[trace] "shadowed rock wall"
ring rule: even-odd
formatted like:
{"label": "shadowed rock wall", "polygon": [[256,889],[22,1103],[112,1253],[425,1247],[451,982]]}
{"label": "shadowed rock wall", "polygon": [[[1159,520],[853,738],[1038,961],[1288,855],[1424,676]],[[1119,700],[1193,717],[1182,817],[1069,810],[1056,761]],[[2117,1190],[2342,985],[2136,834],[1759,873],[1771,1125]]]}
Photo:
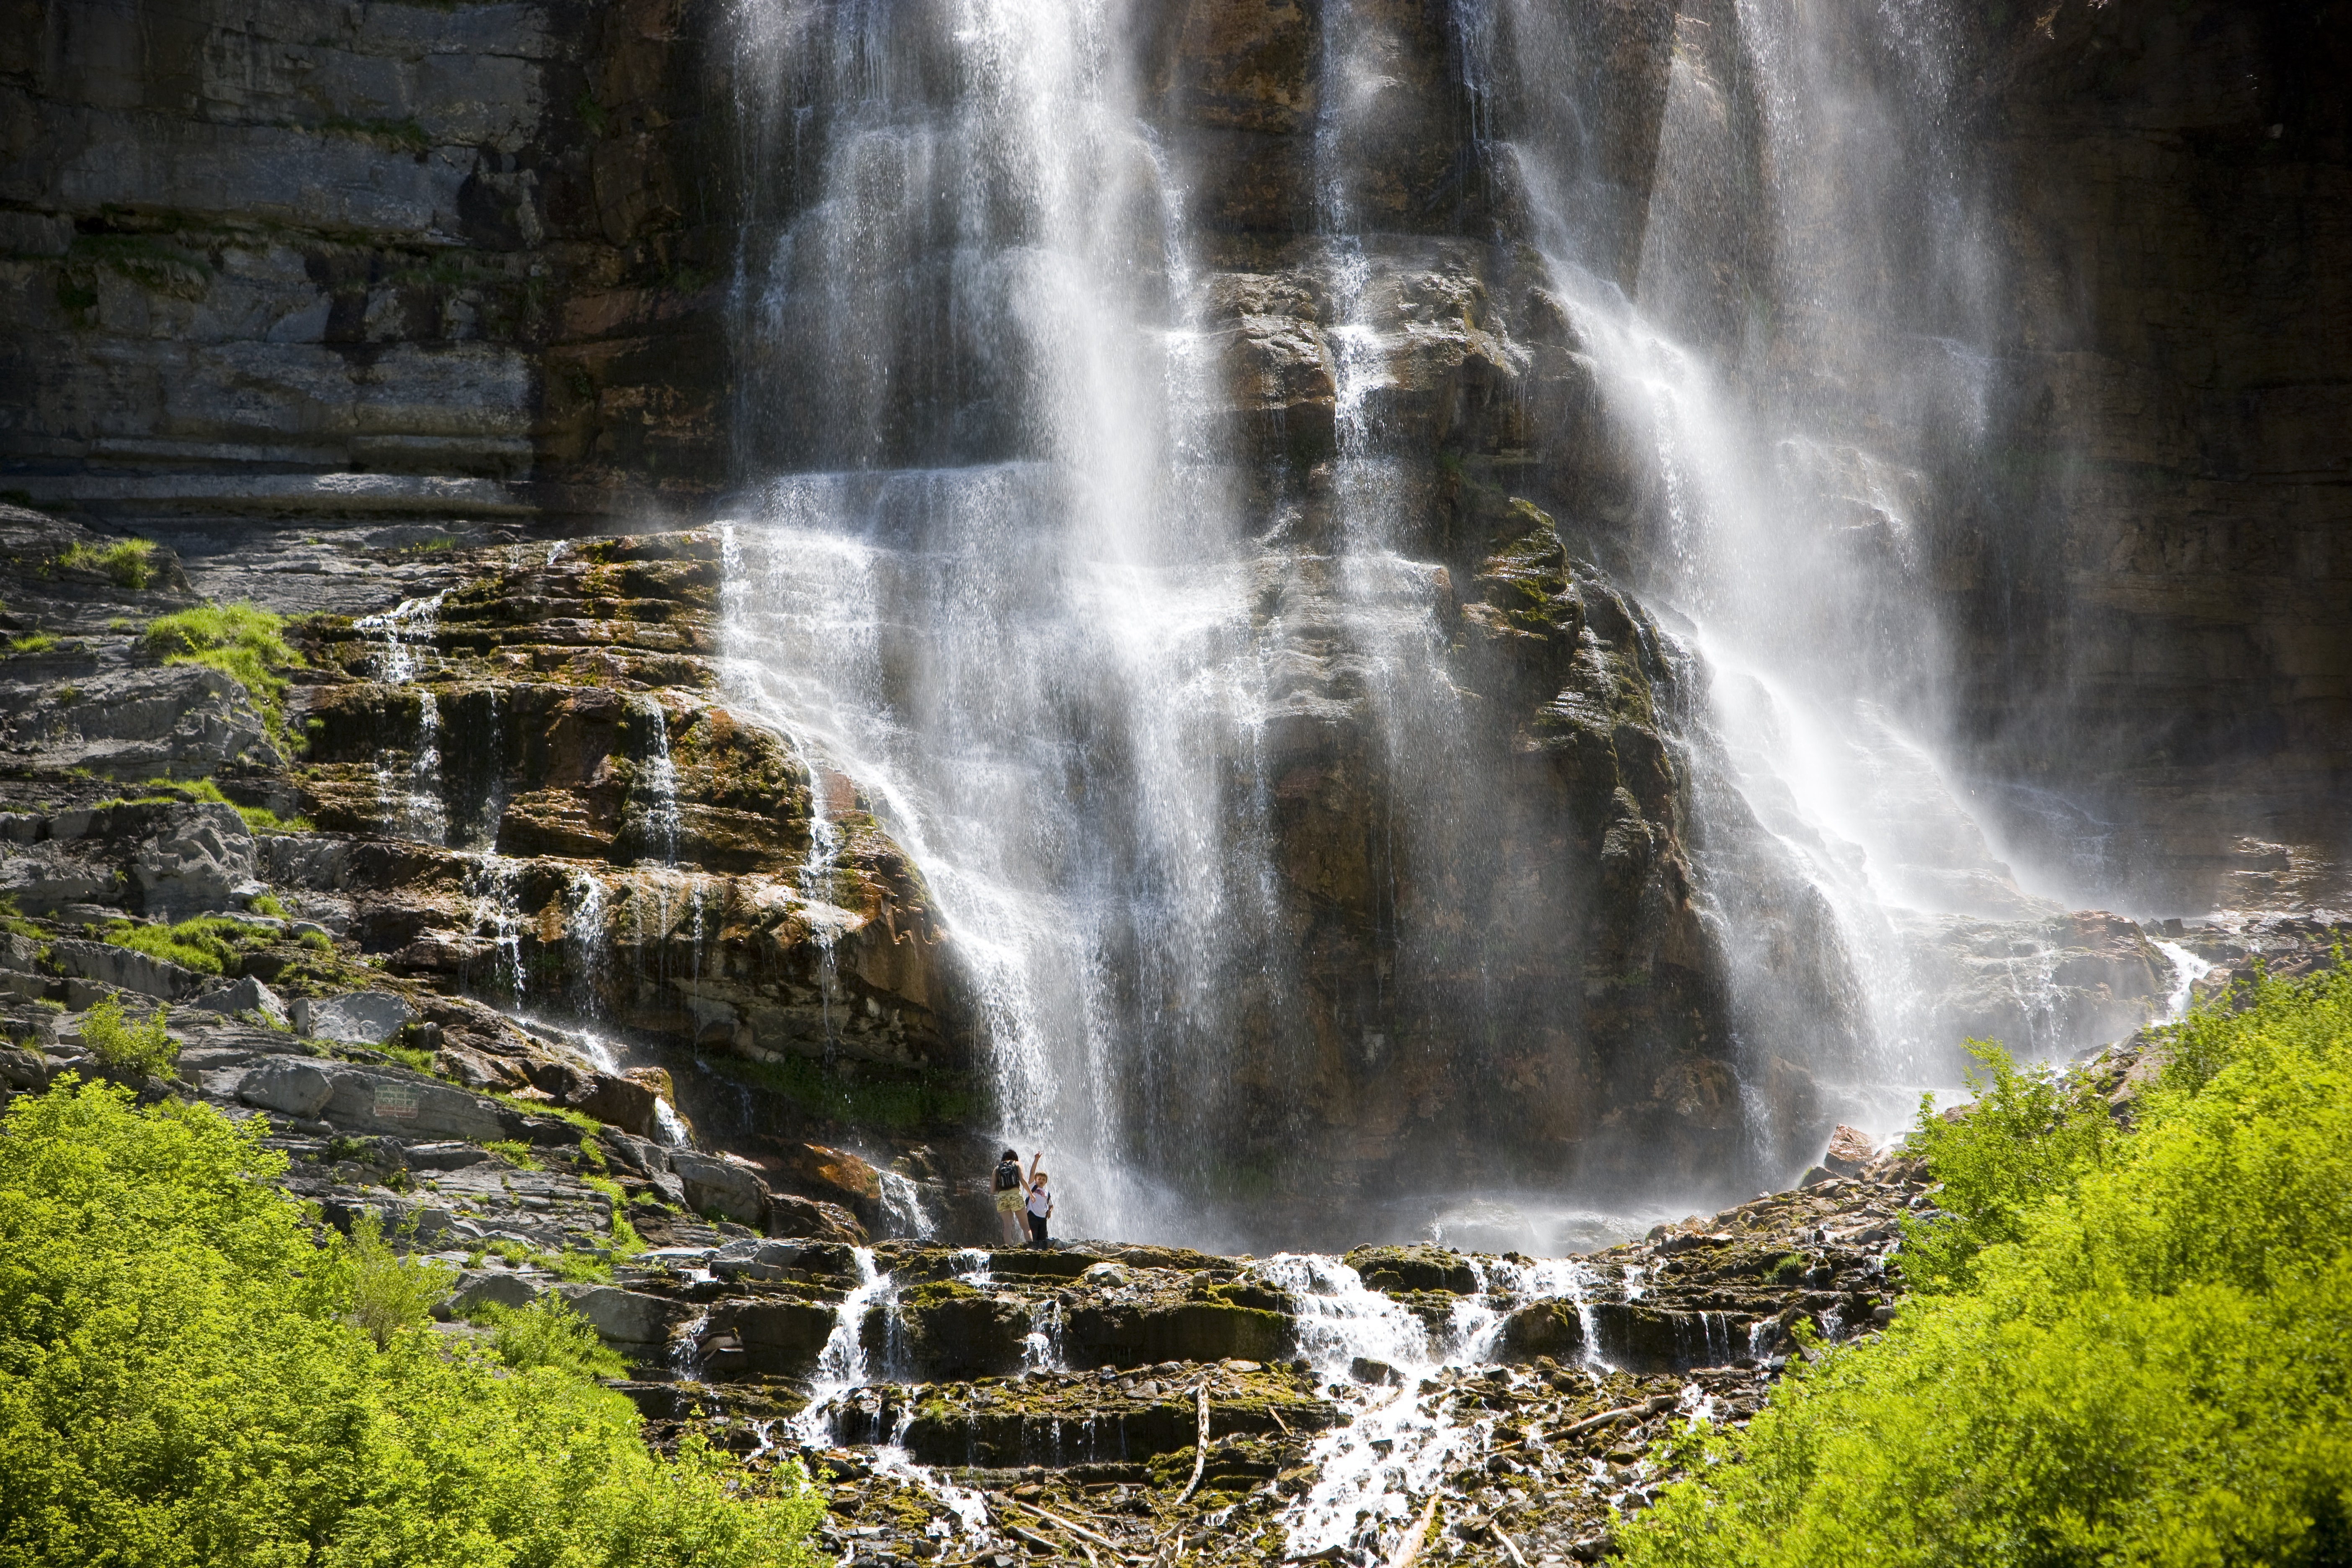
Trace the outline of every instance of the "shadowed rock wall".
{"label": "shadowed rock wall", "polygon": [[485,519],[696,505],[714,482],[719,442],[711,190],[701,178],[700,8],[684,0],[323,5],[281,0],[11,0],[0,9],[0,377],[8,384],[0,442],[0,483],[35,500],[139,517],[193,509]]}

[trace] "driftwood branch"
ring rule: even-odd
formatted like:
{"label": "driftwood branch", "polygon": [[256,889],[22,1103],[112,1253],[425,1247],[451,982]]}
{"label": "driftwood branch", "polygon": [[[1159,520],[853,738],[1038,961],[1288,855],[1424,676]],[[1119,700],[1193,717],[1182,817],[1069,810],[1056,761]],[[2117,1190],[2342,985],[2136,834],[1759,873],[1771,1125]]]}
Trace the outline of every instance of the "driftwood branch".
{"label": "driftwood branch", "polygon": [[1418,1521],[1405,1536],[1390,1562],[1389,1568],[1411,1568],[1418,1557],[1427,1538],[1438,1503],[1440,1494],[1432,1492]]}
{"label": "driftwood branch", "polygon": [[1638,1417],[1649,1414],[1645,1405],[1635,1405],[1611,1410],[1580,1421],[1561,1430],[1554,1436],[1559,1438],[1573,1437],[1598,1427],[1628,1417]]}
{"label": "driftwood branch", "polygon": [[1188,1500],[1200,1484],[1204,1473],[1209,1436],[1209,1402],[1205,1382],[1196,1389],[1198,1426],[1195,1464],[1190,1479],[1176,1501],[1180,1505]]}
{"label": "driftwood branch", "polygon": [[1526,1560],[1516,1543],[1497,1521],[1490,1521],[1488,1524],[1489,1531],[1503,1546],[1517,1568],[1528,1568]]}

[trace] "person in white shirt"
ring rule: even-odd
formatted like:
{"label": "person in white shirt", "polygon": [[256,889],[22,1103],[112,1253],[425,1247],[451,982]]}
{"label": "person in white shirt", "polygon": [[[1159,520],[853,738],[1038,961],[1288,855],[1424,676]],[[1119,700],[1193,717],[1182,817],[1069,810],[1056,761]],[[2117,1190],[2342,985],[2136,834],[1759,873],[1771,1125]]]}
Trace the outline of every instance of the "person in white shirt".
{"label": "person in white shirt", "polygon": [[1047,1173],[1041,1169],[1042,1151],[1034,1154],[1029,1178],[1026,1206],[1031,1247],[1049,1247],[1048,1222],[1054,1207]]}

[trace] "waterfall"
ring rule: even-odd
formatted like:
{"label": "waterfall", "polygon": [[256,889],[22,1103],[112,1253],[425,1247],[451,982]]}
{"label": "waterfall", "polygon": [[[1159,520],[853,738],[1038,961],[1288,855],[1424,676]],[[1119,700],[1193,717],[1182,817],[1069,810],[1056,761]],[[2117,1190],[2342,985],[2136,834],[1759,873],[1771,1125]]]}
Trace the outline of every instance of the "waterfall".
{"label": "waterfall", "polygon": [[[430,689],[419,689],[417,724],[405,778],[396,781],[391,771],[379,763],[376,772],[378,797],[390,831],[397,837],[436,846],[446,841],[448,824],[441,793],[440,715],[436,698]],[[412,688],[424,671],[438,630],[438,617],[446,590],[427,596],[405,600],[391,611],[354,620],[353,629],[379,645],[373,658],[374,679],[389,686]]]}
{"label": "waterfall", "polygon": [[[1072,1229],[1108,1234],[1152,1226],[1152,1184],[1125,1153],[1153,1143],[1180,1166],[1249,1102],[1234,1095],[1234,974],[1270,945],[1248,755],[1265,708],[1250,623],[1253,577],[1203,432],[1195,298],[1181,241],[1181,193],[1144,121],[1120,7],[972,0],[946,18],[846,3],[795,7],[746,0],[736,79],[751,205],[735,284],[744,349],[736,432],[751,498],[732,523],[727,647],[735,701],[781,730],[813,763],[822,821],[849,807],[830,777],[852,778],[923,873],[978,1001],[995,1103],[1012,1142],[1052,1149]],[[806,880],[813,899],[829,891],[831,845],[819,828]]]}
{"label": "waterfall", "polygon": [[1851,1086],[1948,1081],[1958,1046],[1934,996],[1940,954],[1975,931],[2002,935],[2029,1056],[2060,1049],[2046,978],[2061,906],[2032,895],[1996,851],[1946,696],[1956,650],[1929,590],[1935,528],[1957,503],[1989,429],[1991,245],[1975,174],[1948,161],[1943,121],[1957,111],[1956,68],[1932,3],[1834,10],[1802,0],[1745,0],[1677,21],[1645,208],[1609,197],[1597,100],[1559,106],[1559,83],[1588,79],[1596,42],[1531,0],[1481,0],[1465,26],[1466,85],[1484,110],[1487,157],[1524,222],[1646,500],[1640,579],[1651,602],[1670,611],[1706,686],[1693,736],[1700,868],[1719,915],[1748,1035]]}
{"label": "waterfall", "polygon": [[[1954,1076],[1948,994],[2000,984],[2029,1055],[2063,1046],[2052,975],[2065,910],[2026,890],[1987,835],[1942,688],[1955,644],[1935,616],[1937,527],[1987,429],[1989,258],[1972,176],[1937,152],[1958,79],[1925,0],[1834,19],[1808,0],[1731,0],[1649,35],[1609,6],[1565,16],[1535,0],[1400,8],[1335,0],[1307,18],[1293,155],[1310,164],[1281,232],[1215,217],[1232,150],[1171,109],[1160,33],[1115,0],[972,0],[913,13],[861,0],[736,0],[728,60],[741,214],[729,294],[738,331],[720,647],[729,703],[782,733],[811,780],[811,842],[798,881],[826,965],[843,848],[869,814],[919,867],[961,980],[1003,1136],[1049,1152],[1072,1231],[1196,1237],[1247,1222],[1245,1197],[1580,1180],[1580,1149],[1615,1140],[1593,1184],[1679,1161],[1682,1179],[1785,1178],[1831,1119],[1906,1115],[1917,1086]],[[1594,719],[1608,748],[1637,708],[1642,787],[1584,800],[1476,673],[1459,605],[1489,549],[1430,398],[1505,398],[1538,361],[1590,382],[1571,409],[1527,399],[1493,472],[1550,499],[1561,598],[1610,599],[1612,652],[1586,619],[1563,633],[1627,703]],[[1233,388],[1235,323],[1280,320],[1304,378],[1328,377],[1328,431],[1307,398],[1276,436]],[[1612,131],[1614,77],[1657,64],[1655,121]],[[1413,160],[1436,167],[1451,218],[1399,195]],[[1654,880],[1603,889],[1610,855]],[[1621,1094],[1651,1121],[1610,1131]]]}

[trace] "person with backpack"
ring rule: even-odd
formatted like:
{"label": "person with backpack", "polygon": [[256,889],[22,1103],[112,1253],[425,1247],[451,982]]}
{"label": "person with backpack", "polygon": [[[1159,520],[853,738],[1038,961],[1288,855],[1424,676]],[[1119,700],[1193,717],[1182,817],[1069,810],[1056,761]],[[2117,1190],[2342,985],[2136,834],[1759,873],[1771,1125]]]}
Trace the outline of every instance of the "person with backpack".
{"label": "person with backpack", "polygon": [[1023,1214],[1029,1183],[1024,1178],[1015,1149],[1007,1148],[1003,1152],[992,1175],[993,1199],[1000,1216],[1004,1241],[1008,1246],[1021,1246],[1024,1241]]}

